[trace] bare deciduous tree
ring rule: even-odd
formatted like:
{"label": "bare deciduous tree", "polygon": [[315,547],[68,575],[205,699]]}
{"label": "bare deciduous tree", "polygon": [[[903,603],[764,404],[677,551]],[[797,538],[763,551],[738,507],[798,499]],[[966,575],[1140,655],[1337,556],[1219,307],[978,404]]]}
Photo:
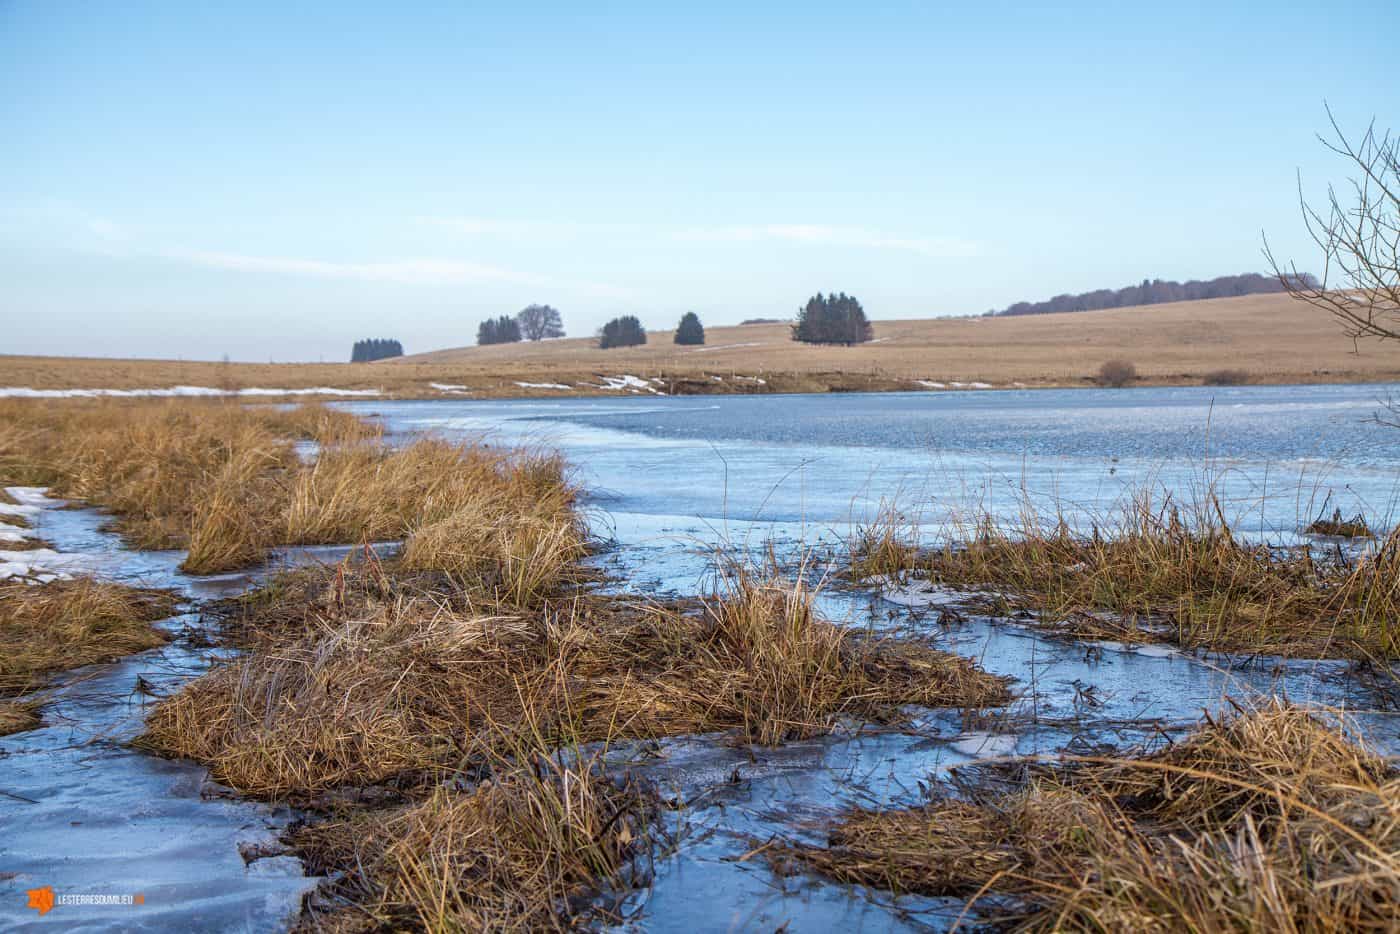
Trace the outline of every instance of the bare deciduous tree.
{"label": "bare deciduous tree", "polygon": [[521,334],[525,340],[536,341],[548,338],[564,337],[561,315],[556,309],[548,305],[531,304],[516,315]]}
{"label": "bare deciduous tree", "polygon": [[1326,203],[1318,208],[1307,203],[1299,174],[1299,204],[1309,234],[1323,253],[1320,281],[1299,274],[1294,264],[1278,262],[1265,239],[1264,252],[1280,281],[1291,295],[1335,316],[1354,342],[1361,339],[1400,340],[1400,139],[1387,130],[1378,134],[1373,121],[1354,143],[1341,130],[1329,107],[1327,111],[1334,138],[1318,137],[1326,148],[1350,161],[1352,173],[1342,191],[1329,184]]}

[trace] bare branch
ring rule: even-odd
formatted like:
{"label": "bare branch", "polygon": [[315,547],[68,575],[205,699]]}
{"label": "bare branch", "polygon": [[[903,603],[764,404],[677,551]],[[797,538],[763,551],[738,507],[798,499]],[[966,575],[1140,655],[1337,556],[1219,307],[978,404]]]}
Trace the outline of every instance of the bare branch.
{"label": "bare branch", "polygon": [[1355,174],[1348,178],[1349,197],[1340,197],[1334,185],[1328,185],[1326,201],[1318,207],[1307,202],[1299,173],[1298,192],[1300,210],[1307,233],[1321,252],[1321,279],[1299,273],[1295,264],[1278,260],[1265,238],[1263,251],[1276,276],[1291,296],[1334,315],[1354,342],[1364,339],[1400,340],[1400,140],[1388,131],[1378,136],[1373,121],[1353,144],[1342,130],[1330,108],[1325,107],[1334,138],[1317,137],[1328,150],[1348,160]]}

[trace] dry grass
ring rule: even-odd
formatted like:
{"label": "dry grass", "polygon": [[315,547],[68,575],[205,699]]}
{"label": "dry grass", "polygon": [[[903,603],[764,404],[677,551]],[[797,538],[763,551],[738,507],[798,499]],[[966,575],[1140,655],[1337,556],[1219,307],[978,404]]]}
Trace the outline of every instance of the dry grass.
{"label": "dry grass", "polygon": [[0,737],[35,729],[42,725],[40,713],[42,702],[34,700],[24,701],[10,701],[0,700]]}
{"label": "dry grass", "polygon": [[970,898],[978,920],[1024,931],[1393,931],[1400,894],[1400,778],[1384,761],[1353,742],[1335,723],[1275,701],[1262,709],[1207,721],[1186,741],[1149,756],[1121,759],[1070,758],[1059,764],[1004,769],[1001,782],[960,781],[914,810],[852,811],[832,830],[828,846],[782,845],[769,851],[777,865],[805,865],[839,880],[910,892]]}
{"label": "dry grass", "polygon": [[[411,538],[415,565],[467,573],[479,572],[496,556],[476,554],[474,541],[456,535],[483,521],[513,522],[512,564],[502,585],[517,590],[537,589],[547,582],[529,580],[540,553],[555,549],[572,556],[582,553],[583,533],[571,510],[574,492],[557,457],[530,451],[509,451],[426,439],[397,450],[380,439],[378,429],[353,416],[314,403],[286,410],[218,402],[39,402],[29,400],[0,403],[9,425],[0,435],[0,469],[3,482],[45,484],[57,495],[86,501],[113,513],[114,525],[135,548],[188,548],[183,570],[207,574],[261,562],[270,547],[287,544],[331,544]],[[320,455],[305,464],[293,449],[293,440],[317,441]]]}
{"label": "dry grass", "polygon": [[38,688],[51,673],[117,658],[164,644],[168,637],[150,624],[171,615],[177,602],[169,592],[133,588],[84,578],[32,585],[18,582],[0,583],[0,696],[13,696]]}
{"label": "dry grass", "polygon": [[[574,394],[608,394],[579,384],[598,385],[600,375],[628,374],[659,379],[667,392],[823,392],[831,390],[916,389],[911,380],[986,382],[996,385],[1090,386],[1102,361],[1118,357],[1138,360],[1140,385],[1194,385],[1214,370],[1246,369],[1258,383],[1387,381],[1400,377],[1400,360],[1391,346],[1352,347],[1329,317],[1283,295],[1260,295],[1092,312],[1014,317],[876,321],[874,343],[850,348],[801,345],[789,340],[787,323],[726,327],[707,323],[707,346],[696,348],[674,346],[669,331],[652,332],[647,346],[601,351],[591,338],[451,349],[370,364],[234,364],[226,368],[216,362],[0,357],[0,384],[44,388],[139,388],[180,385],[221,386],[227,378],[243,386],[373,388],[392,395],[444,398],[430,383],[469,385],[474,397],[560,395],[560,391],[522,388],[516,382],[566,383]],[[733,379],[735,375],[765,378],[765,384]]]}
{"label": "dry grass", "polygon": [[1340,509],[1336,509],[1330,517],[1320,516],[1307,526],[1306,531],[1310,534],[1346,538],[1373,538],[1374,535],[1364,517],[1359,514],[1349,519],[1343,517]]}
{"label": "dry grass", "polygon": [[653,845],[653,820],[659,804],[652,788],[629,779],[613,780],[593,760],[569,765],[545,755],[506,765],[470,793],[438,788],[420,802],[309,827],[293,839],[310,872],[347,874],[331,893],[344,907],[310,917],[305,927],[316,930],[534,931],[575,929],[589,897],[606,888],[622,888],[646,879]]}
{"label": "dry grass", "polygon": [[[890,520],[864,531],[853,541],[851,564],[857,577],[909,571],[955,588],[995,590],[991,608],[1002,611],[1006,604],[1037,611],[1043,624],[1085,637],[1167,642],[1185,647],[1316,657],[1400,658],[1400,529],[1352,560],[1328,554],[1315,557],[1310,547],[1284,549],[1238,542],[1214,500],[1186,517],[1171,504],[1158,507],[1140,496],[1086,536],[1072,533],[1062,522],[1048,524],[1028,508],[1011,524],[998,524],[986,515],[938,548],[918,551],[908,544],[913,534]],[[871,554],[871,541],[881,546]]]}
{"label": "dry grass", "polygon": [[249,654],[195,681],[152,711],[142,743],[149,749],[205,761],[218,779],[248,794],[306,800],[335,787],[390,784],[411,792],[517,746],[523,734],[543,736],[547,745],[731,730],[743,741],[769,743],[829,730],[844,716],[884,722],[899,717],[901,705],[990,707],[1007,701],[1006,685],[961,659],[911,641],[872,638],[815,618],[809,593],[799,587],[746,581],[710,602],[681,606],[641,605],[575,593],[536,597],[527,608],[504,603],[483,575],[473,592],[444,587],[441,579],[370,566],[357,573],[342,568],[313,584],[305,574],[245,603],[249,616],[238,624]]}

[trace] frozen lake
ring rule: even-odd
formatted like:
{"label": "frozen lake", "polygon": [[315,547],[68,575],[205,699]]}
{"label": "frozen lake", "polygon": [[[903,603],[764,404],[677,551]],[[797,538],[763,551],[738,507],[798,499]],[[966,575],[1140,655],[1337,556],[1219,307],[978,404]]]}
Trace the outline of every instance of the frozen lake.
{"label": "frozen lake", "polygon": [[[654,595],[702,593],[710,588],[716,547],[756,557],[770,545],[782,560],[809,553],[818,569],[837,558],[851,526],[891,499],[921,519],[929,538],[941,534],[949,517],[978,507],[1009,515],[1026,496],[1043,505],[1055,501],[1079,522],[1103,513],[1143,483],[1186,501],[1199,494],[1207,472],[1242,531],[1267,538],[1294,539],[1325,503],[1391,526],[1400,489],[1400,432],[1367,421],[1394,386],[1313,386],[804,396],[662,397],[512,401],[353,402],[342,407],[382,418],[395,438],[426,432],[512,445],[530,443],[557,447],[575,467],[595,533],[609,544],[596,559],[623,589]],[[1015,680],[1017,718],[1005,725],[967,722],[958,711],[924,711],[912,732],[849,731],[776,749],[736,749],[703,736],[670,740],[632,764],[691,802],[681,846],[659,864],[654,886],[629,900],[630,929],[688,932],[762,929],[886,931],[945,927],[961,904],[862,892],[800,876],[780,880],[758,859],[737,858],[774,834],[793,835],[845,805],[917,801],[919,782],[953,765],[992,755],[1116,747],[1184,727],[1227,698],[1285,692],[1292,700],[1348,706],[1375,743],[1400,752],[1400,725],[1340,663],[1191,657],[1157,647],[1101,646],[1098,653],[1007,620],[978,617],[940,626],[936,608],[902,606],[872,592],[832,587],[821,597],[824,612],[852,625],[911,630]],[[55,690],[46,728],[0,740],[0,858],[0,922],[7,926],[104,928],[115,920],[103,910],[38,917],[23,908],[23,889],[36,882],[71,890],[145,892],[148,906],[129,926],[153,929],[280,930],[308,885],[290,856],[244,863],[237,844],[268,840],[289,818],[280,808],[202,797],[202,768],[143,756],[124,745],[139,730],[146,700],[131,692],[138,676],[168,691],[206,668],[209,651],[178,641],[165,648],[71,674]],[[241,591],[262,572],[195,579],[178,573],[179,553],[133,553],[101,530],[97,513],[46,508],[34,518],[35,532],[55,543],[70,569],[180,590],[191,600]]]}

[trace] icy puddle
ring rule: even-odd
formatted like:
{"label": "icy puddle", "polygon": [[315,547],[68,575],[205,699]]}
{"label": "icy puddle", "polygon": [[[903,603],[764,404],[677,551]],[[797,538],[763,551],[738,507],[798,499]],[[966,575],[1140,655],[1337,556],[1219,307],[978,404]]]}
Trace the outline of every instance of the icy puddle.
{"label": "icy puddle", "polygon": [[[95,665],[61,674],[42,713],[46,726],[0,739],[0,929],[261,931],[286,929],[299,911],[302,894],[315,886],[295,857],[242,858],[275,839],[293,815],[284,808],[208,795],[203,766],[167,760],[135,752],[126,744],[139,733],[148,704],[206,669],[216,653],[186,635],[199,629],[198,613],[190,612],[157,624],[177,636],[171,643],[112,664]],[[63,573],[89,572],[128,584],[173,588],[195,601],[231,595],[245,591],[265,571],[192,578],[177,571],[183,552],[133,552],[123,547],[116,536],[98,530],[105,517],[91,509],[58,509],[62,502],[21,495],[32,532],[53,544],[58,556],[35,559],[46,568]],[[49,886],[60,894],[142,895],[140,905],[59,905],[42,917],[27,906],[26,891]],[[345,549],[306,549],[282,560],[338,559]]]}

